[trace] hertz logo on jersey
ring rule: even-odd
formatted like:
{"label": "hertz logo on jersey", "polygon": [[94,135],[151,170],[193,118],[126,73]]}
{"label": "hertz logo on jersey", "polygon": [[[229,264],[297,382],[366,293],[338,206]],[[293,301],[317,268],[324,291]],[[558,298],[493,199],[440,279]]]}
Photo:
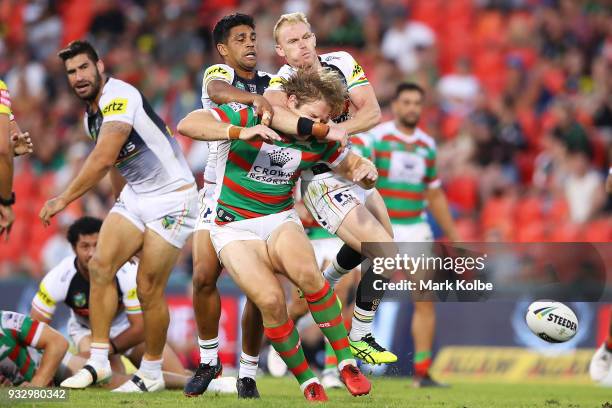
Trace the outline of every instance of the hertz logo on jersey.
{"label": "hertz logo on jersey", "polygon": [[111,100],[107,105],[103,107],[102,112],[103,116],[105,117],[118,114],[122,114],[127,112],[127,106],[128,100],[124,98],[116,98]]}

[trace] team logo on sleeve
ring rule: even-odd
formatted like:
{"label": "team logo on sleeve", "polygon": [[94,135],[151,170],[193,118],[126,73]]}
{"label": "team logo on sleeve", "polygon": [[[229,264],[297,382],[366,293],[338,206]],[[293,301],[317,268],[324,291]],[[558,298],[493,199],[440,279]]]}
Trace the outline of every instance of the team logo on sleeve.
{"label": "team logo on sleeve", "polygon": [[103,116],[105,117],[118,114],[123,114],[127,112],[127,106],[128,100],[124,98],[116,98],[112,100],[107,104],[103,107],[102,112]]}
{"label": "team logo on sleeve", "polygon": [[6,89],[0,89],[0,105],[4,105],[8,107],[9,108],[11,107],[11,103],[9,91]]}
{"label": "team logo on sleeve", "polygon": [[292,148],[275,146],[276,145],[263,144],[247,176],[256,181],[268,184],[287,184],[297,170],[301,160],[301,151]]}

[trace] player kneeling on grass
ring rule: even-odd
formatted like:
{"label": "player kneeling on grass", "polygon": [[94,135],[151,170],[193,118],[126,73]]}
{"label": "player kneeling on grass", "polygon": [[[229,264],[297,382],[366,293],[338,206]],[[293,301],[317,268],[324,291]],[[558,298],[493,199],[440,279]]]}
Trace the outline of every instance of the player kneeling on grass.
{"label": "player kneeling on grass", "polygon": [[306,361],[297,331],[287,314],[284,292],[274,272],[282,273],[304,292],[311,314],[336,352],[341,379],[353,396],[370,393],[370,383],[357,367],[351,352],[336,295],[319,271],[312,247],[294,208],[293,189],[301,171],[323,161],[339,173],[371,189],[378,176],[372,163],[347,151],[341,151],[341,143],[325,139],[328,127],[322,123],[343,107],[345,92],[338,76],[329,69],[318,72],[298,72],[282,84],[289,96],[286,107],[301,117],[291,129],[279,129],[287,133],[316,136],[296,139],[282,136],[262,125],[253,108],[238,104],[230,104],[211,109],[193,112],[180,122],[179,133],[198,140],[219,141],[217,157],[217,188],[214,194],[218,204],[214,226],[211,232],[212,241],[221,261],[237,284],[262,312],[265,333],[298,381],[307,400],[327,401],[325,391]]}
{"label": "player kneeling on grass", "polygon": [[[103,221],[92,217],[82,217],[70,226],[67,237],[76,255],[67,257],[44,277],[32,302],[31,318],[50,324],[58,302],[64,302],[70,309],[71,316],[68,322],[67,330],[81,357],[90,358],[91,324],[89,319],[90,289],[90,275],[88,265],[97,246],[99,232]],[[110,336],[111,354],[109,358],[113,373],[125,372],[120,356],[124,355],[136,366],[140,365],[144,351],[144,325],[140,303],[137,296],[136,287],[137,265],[128,262],[121,267],[116,276],[115,285],[119,301],[118,310],[111,323]],[[185,382],[185,371],[178,357],[167,344],[163,351],[163,363],[162,368],[165,372],[177,374],[177,378],[171,376],[171,383],[165,383],[169,387],[182,387]]]}

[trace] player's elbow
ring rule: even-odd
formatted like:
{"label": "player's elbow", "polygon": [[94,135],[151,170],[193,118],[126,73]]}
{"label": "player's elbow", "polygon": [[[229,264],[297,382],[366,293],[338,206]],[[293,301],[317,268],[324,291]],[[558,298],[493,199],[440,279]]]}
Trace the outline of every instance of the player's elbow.
{"label": "player's elbow", "polygon": [[375,105],[370,108],[370,120],[368,124],[371,128],[379,124],[381,120],[382,116],[381,109],[377,102]]}
{"label": "player's elbow", "polygon": [[197,137],[198,133],[198,127],[196,121],[190,114],[180,121],[177,126],[177,129],[180,134],[193,139]]}

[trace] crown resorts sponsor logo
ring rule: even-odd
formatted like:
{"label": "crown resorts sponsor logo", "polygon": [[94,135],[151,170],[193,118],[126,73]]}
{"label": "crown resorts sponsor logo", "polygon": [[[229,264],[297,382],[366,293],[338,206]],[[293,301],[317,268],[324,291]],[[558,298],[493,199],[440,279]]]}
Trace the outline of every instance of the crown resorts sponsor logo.
{"label": "crown resorts sponsor logo", "polygon": [[256,181],[268,184],[287,184],[294,175],[297,170],[301,160],[301,151],[292,148],[275,146],[276,145],[263,144],[247,176]]}

